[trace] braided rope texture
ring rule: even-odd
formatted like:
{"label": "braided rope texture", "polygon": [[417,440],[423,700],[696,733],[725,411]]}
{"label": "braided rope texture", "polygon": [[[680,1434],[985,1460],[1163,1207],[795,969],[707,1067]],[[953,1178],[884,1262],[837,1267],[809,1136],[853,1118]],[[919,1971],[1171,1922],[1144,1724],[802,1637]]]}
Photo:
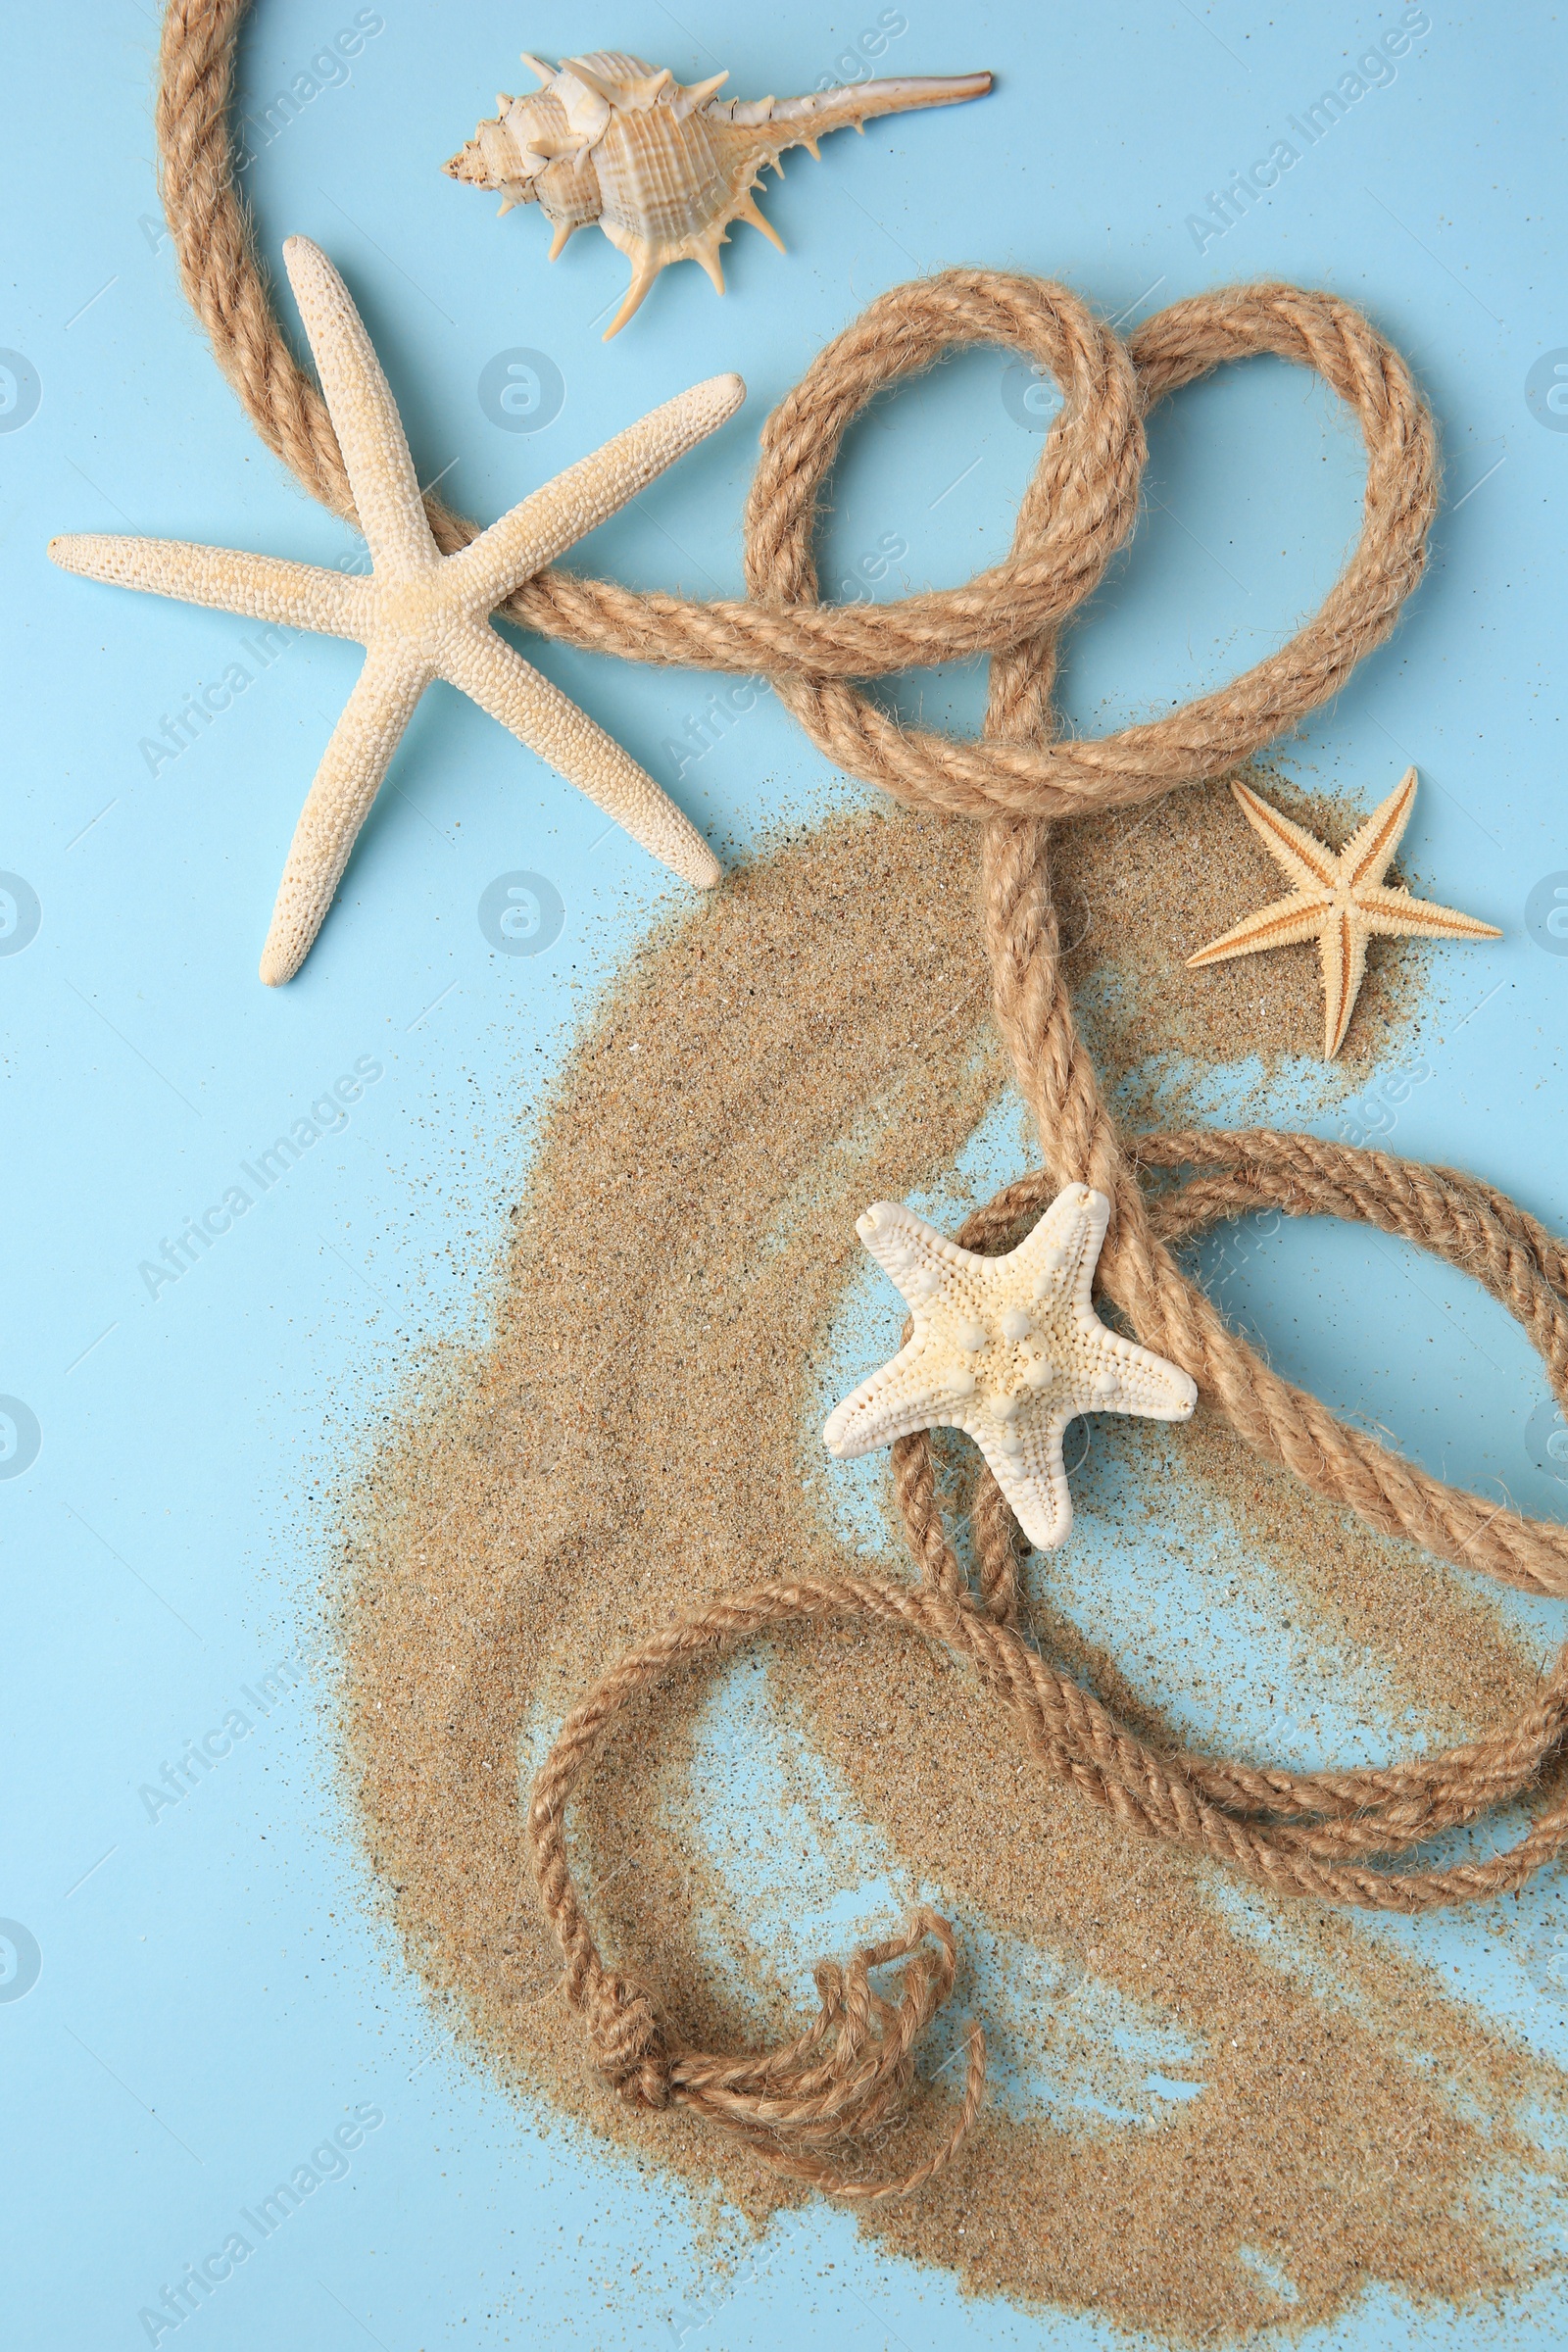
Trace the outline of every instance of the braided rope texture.
{"label": "braided rope texture", "polygon": [[[521,627],[628,660],[764,675],[830,761],[906,802],[976,818],[995,1016],[1041,1135],[1045,1164],[971,1216],[957,1238],[979,1251],[1010,1248],[1063,1183],[1087,1181],[1113,1202],[1099,1281],[1144,1343],[1180,1364],[1250,1446],[1376,1529],[1534,1593],[1568,1594],[1568,1534],[1437,1481],[1272,1372],[1182,1271],[1172,1250],[1216,1222],[1262,1208],[1357,1220],[1414,1243],[1474,1275],[1520,1322],[1568,1406],[1568,1250],[1494,1188],[1462,1174],[1273,1131],[1120,1137],[1073,1020],[1050,882],[1050,821],[1143,802],[1234,768],[1335,694],[1390,630],[1421,573],[1440,488],[1435,429],[1402,360],[1354,308],[1283,283],[1225,288],[1173,304],[1123,344],[1065,287],[1002,271],[952,270],[883,294],[822,352],[766,422],[746,514],[745,599],[696,603],[545,569],[500,608]],[[690,2106],[787,2173],[851,2200],[908,2194],[956,2155],[980,2108],[987,2067],[983,2033],[970,2027],[964,2088],[934,2147],[896,2177],[866,2170],[864,2144],[907,2108],[916,2041],[953,1990],[956,1952],[950,1923],[921,1909],[901,1936],[817,1970],[818,2017],[787,2046],[740,2058],[679,2047],[646,1989],[603,1960],[567,1864],[566,1814],[608,1736],[683,1660],[710,1661],[780,1627],[858,1618],[940,1644],[974,1668],[1040,1764],[1131,1830],[1197,1848],[1277,1892],[1406,1914],[1515,1890],[1568,1841],[1568,1649],[1530,1707],[1483,1740],[1386,1768],[1303,1775],[1150,1745],[1035,1648],[1019,1629],[1019,1535],[994,1479],[982,1469],[971,1513],[973,1587],[955,1553],[927,1433],[894,1447],[893,1480],[920,1583],[872,1578],[766,1584],[699,1605],[616,1662],[568,1718],[533,1788],[527,1822],[540,1896],[565,1956],[566,1988],[604,2080],[635,2107]],[[1051,706],[1058,630],[1098,583],[1136,520],[1149,409],[1219,365],[1262,352],[1316,370],[1358,418],[1368,461],[1360,539],[1321,609],[1288,644],[1225,686],[1157,720],[1096,739],[1060,739]],[[876,392],[975,342],[1001,345],[1051,371],[1064,400],[1022,501],[1009,556],[963,586],[866,609],[821,606],[812,551],[819,500],[848,425]],[[244,0],[170,0],[156,115],[165,207],[186,292],[257,431],[316,498],[352,522],[353,503],[330,418],[279,327],[233,177],[228,112]],[[899,725],[852,682],[980,654],[992,661],[987,721],[978,742]],[[1389,1860],[1529,1792],[1538,1800],[1529,1829],[1507,1849],[1443,1869],[1388,1868]],[[430,498],[426,508],[444,553],[468,544],[478,527]],[[897,1971],[892,1997],[870,1982],[877,1969]]]}

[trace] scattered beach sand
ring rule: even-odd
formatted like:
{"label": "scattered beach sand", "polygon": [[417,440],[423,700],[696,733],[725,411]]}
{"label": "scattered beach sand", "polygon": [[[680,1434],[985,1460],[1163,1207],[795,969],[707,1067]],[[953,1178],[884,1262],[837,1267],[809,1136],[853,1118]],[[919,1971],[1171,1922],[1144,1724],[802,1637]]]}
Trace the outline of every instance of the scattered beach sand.
{"label": "scattered beach sand", "polygon": [[[855,1214],[941,1177],[1004,1086],[976,923],[974,840],[967,828],[876,809],[787,838],[638,953],[568,1062],[513,1229],[484,1344],[431,1351],[347,1498],[339,1609],[347,1750],[368,1848],[415,1969],[504,2082],[758,2221],[799,2195],[749,2154],[680,2113],[633,2115],[591,2073],[537,1912],[520,1821],[530,1754],[588,1683],[629,1643],[702,1594],[788,1570],[842,1574],[854,1558],[820,1502],[809,1411],[832,1319],[859,1261]],[[1130,2127],[1075,2105],[1030,2116],[993,2100],[956,2164],[910,2202],[861,2216],[879,2239],[986,2292],[1085,2310],[1183,2344],[1326,2322],[1372,2284],[1449,2305],[1515,2292],[1558,2258],[1520,2217],[1563,2169],[1525,2129],[1563,2116],[1562,2078],[1344,1919],[1246,1892],[1189,1854],[1138,1841],[1026,1764],[1005,1719],[948,1658],[855,1626],[765,1645],[765,1690],[788,1742],[828,1770],[910,1882],[1181,2030],[1203,2089]],[[1161,1094],[1257,1051],[1265,1067],[1319,1051],[1322,1010],[1309,950],[1188,974],[1183,957],[1279,886],[1276,872],[1221,787],[1060,837],[1056,863],[1095,1049],[1111,1080]],[[1447,1568],[1358,1530],[1201,1416],[1176,1447],[1185,1481],[1163,1526],[1193,1529],[1222,1512],[1298,1602],[1312,1641],[1364,1646],[1419,1740],[1450,1739],[1520,1700],[1536,1671],[1486,1593]],[[783,2030],[812,2004],[808,1982],[775,1983],[747,1940],[744,1881],[726,1885],[692,1818],[688,1772],[712,1682],[694,1670],[641,1716],[578,1811],[577,1855],[604,1948],[656,1990],[678,2037],[720,2048]],[[1422,959],[1375,955],[1344,1067],[1319,1083],[1350,1091],[1407,1036]],[[1036,1631],[1142,1727],[1166,1732],[1128,1662],[1102,1655],[1051,1607],[1050,1563],[1030,1563]],[[1338,841],[1354,820],[1267,779],[1263,787]],[[913,2150],[952,2098],[953,2073],[922,2100],[900,2146]],[[1128,1461],[1147,1471],[1172,1438],[1136,1425]],[[1126,1495],[1128,1532],[1149,1541],[1149,1489]],[[961,1984],[957,2007],[986,2010],[984,1979]],[[1062,2016],[1048,2000],[1038,2024],[1048,2052]],[[889,1572],[911,1573],[889,1525]]]}

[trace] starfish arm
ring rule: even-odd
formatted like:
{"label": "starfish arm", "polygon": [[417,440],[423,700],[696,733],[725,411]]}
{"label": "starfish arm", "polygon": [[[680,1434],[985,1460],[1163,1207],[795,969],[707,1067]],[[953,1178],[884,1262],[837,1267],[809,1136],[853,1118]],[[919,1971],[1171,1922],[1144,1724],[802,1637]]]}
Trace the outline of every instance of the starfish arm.
{"label": "starfish arm", "polygon": [[625,505],[636,493],[735,413],[746,395],[741,377],[726,373],[700,383],[659,408],[534,492],[448,563],[446,579],[472,612],[487,615],[511,591]]}
{"label": "starfish arm", "polygon": [[1004,1446],[999,1435],[977,1417],[969,1431],[992,1471],[1027,1541],[1042,1551],[1057,1548],[1064,1541],[1072,1525],[1072,1501],[1062,1454],[1062,1438],[1073,1413],[1069,1408],[1058,1407],[1022,1433],[1017,1450]]}
{"label": "starfish arm", "polygon": [[286,982],[298,971],[323,921],[356,840],[399,742],[429,676],[401,644],[387,640],[370,646],[364,668],[333,731],[294,832],[261,961],[260,976],[269,986]]}
{"label": "starfish arm", "polygon": [[1504,935],[1496,928],[1463,912],[1414,899],[1404,892],[1384,887],[1357,889],[1353,902],[1368,931],[1376,935],[1444,939],[1449,938],[1495,939]]}
{"label": "starfish arm", "polygon": [[1318,941],[1325,1004],[1325,1061],[1335,1059],[1344,1041],[1364,975],[1367,934],[1364,926],[1342,908],[1336,908],[1320,930]]}
{"label": "starfish arm", "polygon": [[1380,884],[1408,823],[1417,792],[1417,770],[1411,765],[1396,789],[1360,826],[1341,854],[1341,868],[1346,881],[1353,891]]}
{"label": "starfish arm", "polygon": [[101,534],[56,536],[47,552],[57,566],[75,574],[258,619],[364,642],[367,600],[363,581],[308,564],[183,542]]}
{"label": "starfish arm", "polygon": [[1190,968],[1199,968],[1249,954],[1298,943],[1318,935],[1332,902],[1328,893],[1314,890],[1310,896],[1303,893],[1274,902],[1242,920],[1232,930],[1206,945],[1187,959]]}
{"label": "starfish arm", "polygon": [[1246,785],[1233,780],[1232,793],[1253,828],[1280,866],[1303,893],[1334,889],[1337,877],[1337,859],[1324,844],[1282,813]]}
{"label": "starfish arm", "polygon": [[917,1314],[924,1311],[947,1281],[957,1271],[982,1280],[987,1261],[962,1249],[902,1204],[877,1201],[857,1222],[857,1233],[867,1250]]}
{"label": "starfish arm", "polygon": [[1077,1316],[1088,1358],[1083,1388],[1074,1397],[1075,1409],[1107,1411],[1166,1421],[1188,1420],[1197,1406],[1198,1390],[1190,1375],[1153,1351],[1106,1328],[1087,1306]]}
{"label": "starfish arm", "polygon": [[1109,1203],[1106,1197],[1079,1183],[1060,1191],[1014,1252],[1002,1263],[1020,1272],[1037,1302],[1081,1293],[1086,1304],[1109,1218]]}
{"label": "starfish arm", "polygon": [[973,1379],[956,1383],[947,1350],[918,1336],[865,1381],[830,1414],[822,1432],[826,1448],[838,1458],[851,1459],[889,1446],[898,1439],[923,1429],[944,1426],[967,1427],[974,1412]]}
{"label": "starfish arm", "polygon": [[412,460],[396,405],[368,333],[339,273],[312,240],[292,235],[283,245],[284,261],[317,364],[354,496],[359,524],[376,567],[395,577],[434,566],[440,560],[429,529]]}
{"label": "starfish arm", "polygon": [[442,673],[627,831],[638,843],[688,882],[704,889],[721,881],[723,871],[700,833],[645,771],[554,685],[535,670],[482,621],[454,629],[443,651]]}

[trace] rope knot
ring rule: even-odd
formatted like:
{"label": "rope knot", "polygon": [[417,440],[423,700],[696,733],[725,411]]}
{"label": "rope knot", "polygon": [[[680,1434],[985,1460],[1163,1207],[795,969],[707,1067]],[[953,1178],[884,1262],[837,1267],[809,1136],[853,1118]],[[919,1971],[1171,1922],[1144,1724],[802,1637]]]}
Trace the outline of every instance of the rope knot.
{"label": "rope knot", "polygon": [[596,2066],[624,2101],[634,2107],[655,2111],[668,2107],[671,2097],[671,2066],[649,1994],[611,1971],[600,1975],[586,2002],[586,2021]]}
{"label": "rope knot", "polygon": [[[819,1997],[818,2017],[795,2040],[770,2052],[736,2059],[686,2053],[675,2066],[681,2101],[760,2150],[775,2169],[849,2199],[873,2200],[907,2194],[949,2162],[970,2130],[983,2093],[986,2067],[984,2036],[972,2026],[967,2040],[968,2068],[961,2101],[943,2138],[910,2171],[890,2177],[844,2171],[816,2151],[864,2141],[907,2107],[914,2082],[913,2044],[949,1997],[956,1971],[956,1941],[951,1924],[927,1908],[911,1916],[902,1934],[857,1952],[846,1964],[824,1961],[813,1972]],[[892,1998],[872,1988],[870,1971],[904,1961]]]}

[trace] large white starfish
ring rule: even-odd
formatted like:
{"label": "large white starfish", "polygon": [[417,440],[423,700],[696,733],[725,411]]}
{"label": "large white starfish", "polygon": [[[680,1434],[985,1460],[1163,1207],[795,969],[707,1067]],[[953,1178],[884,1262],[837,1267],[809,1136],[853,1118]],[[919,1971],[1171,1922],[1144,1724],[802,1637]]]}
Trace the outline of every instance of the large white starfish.
{"label": "large white starfish", "polygon": [[1076,1183],[1061,1191],[1020,1246],[1004,1256],[983,1257],[963,1249],[903,1206],[879,1201],[858,1220],[857,1233],[910,1305],[914,1331],[905,1348],[833,1411],[822,1432],[828,1450],[841,1457],[859,1456],[923,1428],[961,1428],[978,1444],[1029,1542],[1044,1550],[1059,1545],[1071,1528],[1071,1501],[1062,1455],[1062,1436],[1070,1420],[1086,1411],[1112,1411],[1176,1422],[1192,1416],[1197,1388],[1185,1371],[1102,1325],[1091,1305],[1092,1280],[1110,1214],[1106,1196]]}
{"label": "large white starfish", "polygon": [[705,889],[718,883],[722,871],[703,837],[661,789],[615,743],[494,631],[488,617],[514,589],[626,503],[637,491],[735,412],[746,390],[734,373],[713,377],[671,400],[536,491],[458,555],[443,559],[432,537],[401,421],[370,340],[339,274],[313,242],[295,235],[282,248],[372,561],[370,577],[358,578],[301,564],[184,543],[97,534],[57,537],[48,550],[56,564],[78,574],[364,643],[368,659],[325,751],[294,835],[259,968],[269,985],[291,979],[314,942],[392,756],[425,686],[440,677],[459,687],[685,880]]}
{"label": "large white starfish", "polygon": [[1261,908],[1190,957],[1189,966],[1200,967],[1250,953],[1316,939],[1325,1000],[1325,1060],[1335,1058],[1346,1036],[1364,974],[1368,941],[1371,936],[1405,936],[1430,939],[1495,939],[1502,935],[1494,927],[1457,910],[1413,899],[1406,890],[1389,887],[1382,881],[1409,819],[1417,789],[1417,770],[1410,766],[1393,794],[1367,817],[1342,852],[1337,854],[1248,787],[1233,780],[1232,791],[1251,825],[1293,885],[1292,894]]}

